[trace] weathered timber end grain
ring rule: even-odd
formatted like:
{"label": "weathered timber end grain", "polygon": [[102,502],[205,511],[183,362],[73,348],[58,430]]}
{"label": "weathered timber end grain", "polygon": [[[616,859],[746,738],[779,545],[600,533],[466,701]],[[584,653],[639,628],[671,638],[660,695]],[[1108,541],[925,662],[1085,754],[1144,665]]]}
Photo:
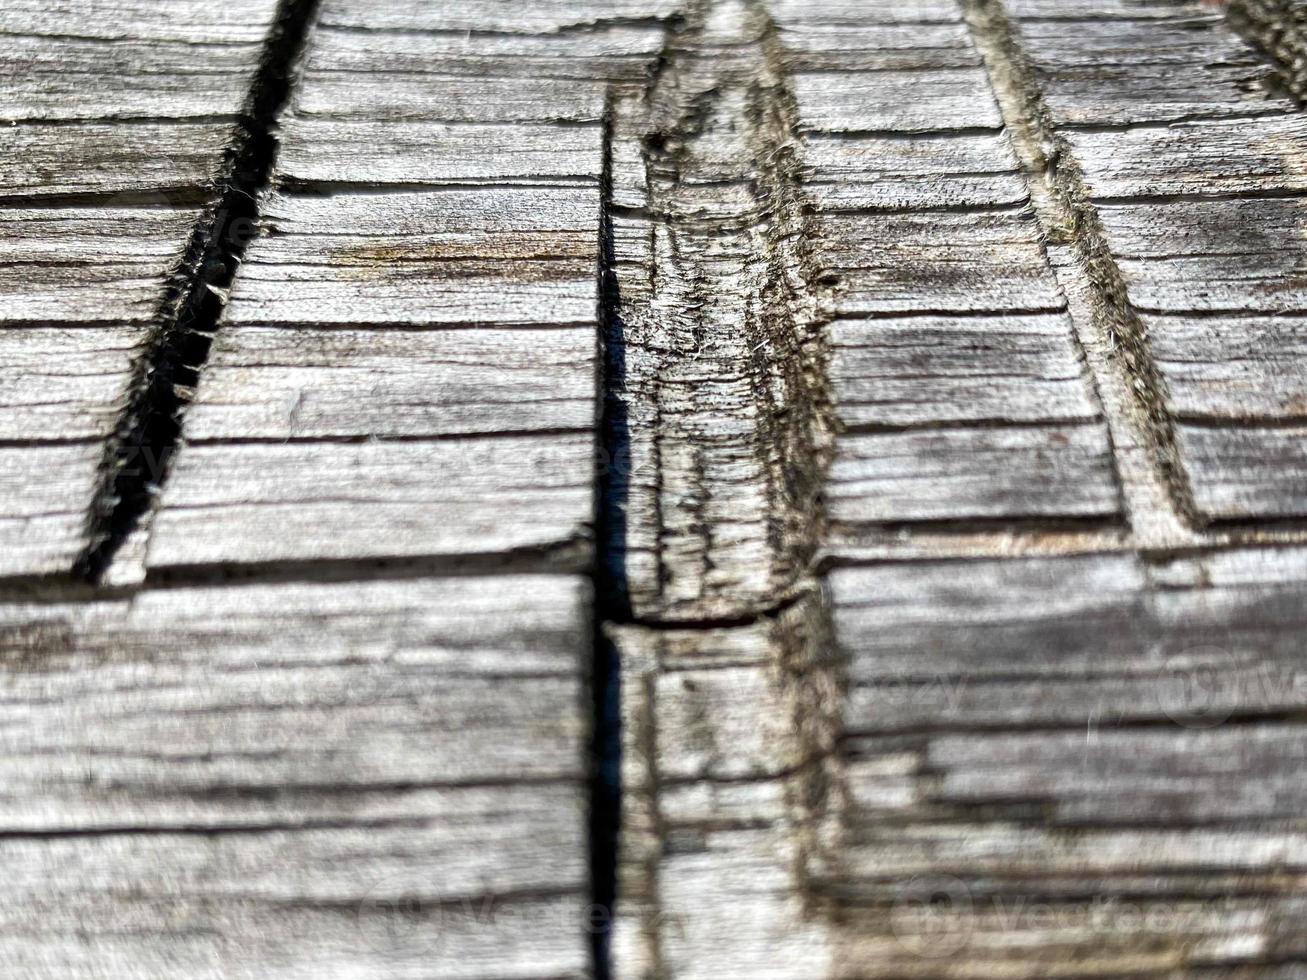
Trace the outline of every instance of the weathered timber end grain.
{"label": "weathered timber end grain", "polygon": [[1307,679],[1307,239],[1303,5],[1295,0],[491,0],[422,4],[367,0],[9,0],[0,19],[0,584],[0,974],[6,977],[747,980],[1300,979],[1307,975]]}

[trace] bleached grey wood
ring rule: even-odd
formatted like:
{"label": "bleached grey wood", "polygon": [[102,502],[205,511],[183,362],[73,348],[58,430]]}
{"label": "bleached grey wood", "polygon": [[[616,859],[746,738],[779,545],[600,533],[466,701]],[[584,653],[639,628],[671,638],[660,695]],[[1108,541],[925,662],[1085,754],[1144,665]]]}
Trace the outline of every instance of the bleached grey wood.
{"label": "bleached grey wood", "polygon": [[144,335],[142,328],[123,325],[88,327],[0,327],[0,441],[51,440],[100,439],[113,425],[120,398],[124,364]]}
{"label": "bleached grey wood", "polygon": [[[298,111],[340,112],[339,103],[333,103],[309,90],[320,86],[346,100],[375,97],[374,79],[385,79],[390,72],[409,77],[418,75],[457,76],[470,80],[462,97],[475,100],[488,79],[498,88],[500,78],[529,79],[543,84],[541,91],[556,91],[556,81],[568,79],[585,83],[576,87],[585,94],[603,80],[640,81],[663,43],[664,25],[655,19],[614,20],[589,24],[582,30],[538,34],[452,27],[450,10],[427,5],[411,8],[412,23],[395,30],[357,30],[346,8],[328,4],[319,22],[305,68],[305,85],[294,103]],[[515,100],[526,97],[529,87],[514,92]],[[539,112],[549,111],[545,100],[540,100]],[[352,83],[353,91],[342,91]]]}
{"label": "bleached grey wood", "polygon": [[[432,190],[330,197],[288,196],[271,202],[267,216],[273,233],[253,244],[233,292],[229,322],[240,324],[362,325],[366,324],[567,326],[593,323],[597,299],[597,259],[598,175],[587,188],[547,188]],[[593,356],[588,346],[577,355]]]}
{"label": "bleached grey wood", "polygon": [[593,330],[578,326],[546,330],[509,327],[471,327],[455,330],[240,326],[230,325],[221,332],[187,433],[194,443],[243,438],[286,439],[349,437],[392,438],[588,430],[594,423],[593,359],[577,355],[593,342]]}
{"label": "bleached grey wood", "polygon": [[[7,82],[0,103],[0,118],[34,124],[51,139],[57,138],[40,124],[52,120],[178,120],[223,117],[228,128],[245,97],[264,37],[275,13],[276,0],[241,0],[216,7],[198,0],[91,0],[76,4],[16,0],[0,12],[0,64]],[[149,129],[121,121],[111,130],[72,127],[63,136],[64,145],[90,153],[103,152],[106,145],[126,154]],[[196,151],[183,137],[170,149],[173,154],[188,154]],[[21,125],[7,135],[27,135],[28,125]],[[78,161],[65,158],[63,169],[72,170]],[[150,156],[141,153],[136,163],[147,164]],[[15,160],[28,155],[12,153]]]}
{"label": "bleached grey wood", "polygon": [[[511,181],[541,183],[597,177],[601,130],[599,126],[554,126],[539,124],[462,124],[421,121],[399,125],[366,119],[330,120],[297,116],[287,121],[281,168],[286,177],[310,183],[334,183],[365,184]],[[378,146],[384,145],[388,152],[378,153]]]}
{"label": "bleached grey wood", "polygon": [[70,567],[81,546],[85,501],[99,458],[99,446],[76,442],[60,445],[28,445],[0,447],[0,500],[0,575],[57,574]]}
{"label": "bleached grey wood", "polygon": [[997,133],[972,136],[931,135],[914,138],[895,133],[887,136],[813,133],[805,141],[804,163],[807,174],[804,187],[816,205],[827,211],[891,208],[952,207],[975,205],[1016,205],[1026,201],[1027,191],[1016,170],[1016,161],[1004,136]]}
{"label": "bleached grey wood", "polygon": [[681,10],[673,0],[610,0],[604,3],[587,0],[542,0],[525,8],[492,0],[444,0],[415,6],[379,7],[364,0],[326,0],[321,17],[322,24],[372,32],[437,30],[451,33],[488,32],[522,35],[564,36],[570,32],[587,33],[610,22],[646,21],[670,16]]}
{"label": "bleached grey wood", "polygon": [[828,648],[822,644],[820,598],[809,594],[777,617],[734,628],[651,630],[636,626],[611,630],[622,663],[623,777],[623,831],[619,855],[619,907],[613,938],[613,963],[619,975],[703,976],[715,973],[773,978],[826,975],[829,958],[823,919],[806,908],[794,872],[812,845],[806,825],[817,800],[822,756],[830,751],[834,731],[825,712],[834,706],[835,682]]}
{"label": "bleached grey wood", "polygon": [[583,689],[587,586],[572,576],[504,576],[322,585],[279,583],[144,591],[130,599],[51,605],[8,604],[0,610],[0,642],[7,668],[0,682],[0,732],[8,790],[0,810],[8,875],[0,904],[0,946],[16,975],[102,976],[106,972],[139,975],[418,976],[440,962],[442,975],[465,977],[577,976],[584,971],[585,797]]}
{"label": "bleached grey wood", "polygon": [[[283,195],[268,204],[269,234],[253,244],[184,432],[188,441],[161,500],[146,559],[148,565],[464,555],[569,546],[588,537],[593,505],[595,339],[598,187],[584,188],[467,188],[331,197]],[[325,539],[320,529],[342,505],[351,505],[349,524]],[[265,362],[261,352],[271,345],[284,353]],[[530,381],[537,395],[517,386]]]}
{"label": "bleached grey wood", "polygon": [[1292,102],[1273,94],[1265,61],[1225,25],[1218,12],[1195,4],[1063,4],[1014,0],[1008,6],[1019,24],[1025,51],[1037,69],[1039,84],[1058,123],[1079,125],[1163,124],[1190,118],[1244,117],[1263,113],[1292,111]]}
{"label": "bleached grey wood", "polygon": [[0,215],[0,323],[59,323],[70,324],[147,322],[156,311],[168,273],[180,258],[194,215],[189,209],[166,206],[157,207],[7,208]]}
{"label": "bleached grey wood", "polygon": [[1189,468],[1195,475],[1197,500],[1204,514],[1212,519],[1286,518],[1307,515],[1307,503],[1303,491],[1304,474],[1307,469],[1304,444],[1307,428],[1301,425],[1260,427],[1182,426],[1181,431]]}
{"label": "bleached grey wood", "polygon": [[863,16],[836,23],[820,20],[806,10],[790,19],[779,16],[777,20],[787,53],[787,61],[793,70],[830,70],[837,71],[946,69],[976,67],[978,61],[965,27],[957,17],[947,23],[876,22],[875,11],[865,10]]}
{"label": "bleached grey wood", "polygon": [[1236,196],[1243,193],[1292,195],[1307,189],[1307,168],[1304,164],[1303,147],[1307,140],[1307,126],[1301,114],[1250,119],[1192,122],[1117,131],[1069,133],[1068,141],[1086,172],[1087,191],[1094,198],[1150,197],[1167,195]]}
{"label": "bleached grey wood", "polygon": [[103,439],[111,432],[125,395],[132,359],[159,307],[233,132],[276,6],[273,0],[241,0],[220,10],[190,0],[146,3],[99,0],[75,5],[15,1],[0,11],[0,62],[7,80],[0,98],[0,117],[8,122],[0,149],[0,196],[11,202],[0,210],[0,377],[6,378],[4,503],[0,504],[0,575],[53,575],[68,571],[80,549]]}
{"label": "bleached grey wood", "polygon": [[868,5],[856,0],[776,0],[768,5],[770,14],[784,30],[796,24],[865,25],[869,23],[884,24],[911,24],[954,23],[961,22],[960,12],[955,0],[918,0],[892,5]]}
{"label": "bleached grey wood", "polygon": [[838,319],[831,324],[832,348],[830,375],[841,420],[849,428],[968,422],[1033,422],[1051,419],[1093,421],[1100,413],[1068,319],[1060,314],[1025,316],[931,316],[873,319]]}
{"label": "bleached grey wood", "polygon": [[[1231,199],[1106,206],[1101,211],[1113,247],[1135,303],[1146,312],[1250,312],[1274,314],[1296,311],[1304,306],[1304,288],[1293,272],[1298,258],[1289,244],[1299,239],[1305,206],[1299,198]],[[1192,241],[1200,246],[1175,250],[1176,241]]]}
{"label": "bleached grey wood", "polygon": [[524,87],[522,78],[479,78],[472,82],[466,76],[433,74],[430,70],[409,72],[368,70],[350,74],[337,69],[314,73],[311,63],[305,74],[302,96],[295,102],[295,113],[306,116],[365,116],[372,119],[407,120],[424,123],[436,121],[487,123],[524,122],[600,122],[604,103],[604,85],[575,79],[536,79]]}
{"label": "bleached grey wood", "polygon": [[1031,216],[1013,208],[979,213],[923,212],[896,214],[831,214],[822,223],[825,245],[822,256],[841,284],[838,312],[849,315],[877,315],[922,312],[989,312],[1018,314],[1059,310],[1065,303],[1048,266]]}
{"label": "bleached grey wood", "polygon": [[6,164],[0,175],[0,196],[57,197],[62,195],[92,193],[117,195],[144,194],[147,200],[160,205],[184,204],[183,195],[210,182],[231,135],[231,122],[130,123],[131,139],[124,140],[123,131],[129,124],[118,122],[71,123],[28,123],[8,129],[1,157]]}
{"label": "bleached grey wood", "polygon": [[844,72],[798,73],[793,81],[805,128],[839,132],[892,131],[920,132],[977,127],[997,129],[1001,124],[982,70],[978,66],[970,69],[949,69],[895,72]]}
{"label": "bleached grey wood", "polygon": [[[1198,965],[1215,958],[1253,959],[1294,948],[1277,924],[1297,899],[1280,897],[1272,883],[1304,861],[1293,776],[1306,743],[1298,724],[1271,720],[1299,709],[1306,694],[1294,649],[1302,615],[1303,555],[1295,550],[1241,551],[1149,563],[1132,556],[923,563],[835,571],[830,578],[837,634],[849,660],[844,727],[849,812],[844,835],[828,862],[831,885],[847,904],[835,937],[846,964],[836,975],[925,975],[944,958],[965,957],[967,975],[1041,976],[1063,964],[1084,963],[1087,971],[1134,966],[1145,975],[1164,975],[1167,961]],[[920,908],[933,891],[941,893],[933,917]]]}
{"label": "bleached grey wood", "polygon": [[[182,449],[163,498],[150,543],[148,564],[157,565],[486,554],[523,549],[561,548],[586,539],[592,516],[592,484],[585,465],[593,459],[593,435],[584,432],[571,434],[390,441],[369,438],[359,441],[193,443]],[[350,509],[351,521],[342,527],[336,520],[343,506]]]}
{"label": "bleached grey wood", "polygon": [[827,492],[831,518],[838,523],[867,523],[1041,517],[1108,518],[1118,512],[1119,502],[1105,431],[1093,424],[1000,428],[926,429],[918,432],[860,433],[843,437],[830,473]]}
{"label": "bleached grey wood", "polygon": [[1158,362],[1167,376],[1173,409],[1181,418],[1228,421],[1296,419],[1307,413],[1307,371],[1301,361],[1304,325],[1302,315],[1186,316],[1185,314],[1145,317]]}
{"label": "bleached grey wood", "polygon": [[[585,975],[587,659],[594,624],[581,575],[420,578],[426,567],[590,567],[597,478],[605,489],[602,587],[622,672],[625,786],[613,974],[626,977],[1294,977],[1303,956],[1300,637],[1306,564],[1290,539],[1302,510],[1301,117],[1266,88],[1267,65],[1205,4],[1023,0],[1008,4],[1051,118],[1015,119],[976,0],[404,4],[325,0],[288,113],[273,187],[184,422],[184,441],[154,517],[123,552],[146,581],[85,597],[11,581],[0,606],[1,826],[0,953],[16,976],[554,977]],[[9,392],[4,453],[16,453],[0,534],[8,577],[61,571],[78,541],[87,473],[121,391],[116,385],[194,218],[263,35],[258,4],[90,4],[94,25],[55,39],[69,10],[21,1],[0,15],[1,63],[37,65],[0,115],[23,113],[0,192],[56,206],[7,210],[0,376]],[[1140,532],[1154,515],[1121,487],[1138,445],[1118,441],[1122,400],[1103,395],[1103,366],[1139,353],[1094,349],[1084,326],[1110,301],[1130,306],[1160,378],[1148,407],[1173,422],[1196,523],[1163,547]],[[630,460],[596,451],[602,329]],[[943,923],[914,915],[935,885],[950,900]],[[1092,225],[1103,222],[1092,264],[1067,258]]]}

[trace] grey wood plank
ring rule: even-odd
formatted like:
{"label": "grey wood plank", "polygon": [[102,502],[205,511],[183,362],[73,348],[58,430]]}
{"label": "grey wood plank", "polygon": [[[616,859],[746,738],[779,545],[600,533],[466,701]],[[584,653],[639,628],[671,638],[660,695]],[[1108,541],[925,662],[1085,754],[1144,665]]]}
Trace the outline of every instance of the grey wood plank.
{"label": "grey wood plank", "polygon": [[[281,198],[267,212],[275,233],[256,242],[232,293],[231,322],[245,324],[404,324],[416,326],[493,324],[555,326],[593,324],[597,299],[597,242],[598,180],[585,190],[531,188],[501,192],[488,188],[457,191]],[[584,357],[592,356],[593,345],[585,346]]]}
{"label": "grey wood plank", "polygon": [[519,77],[477,77],[437,74],[439,61],[413,71],[378,71],[375,61],[369,68],[350,73],[334,67],[316,73],[310,65],[303,78],[301,92],[293,107],[298,116],[352,116],[375,120],[409,120],[429,123],[438,121],[488,123],[527,122],[598,123],[602,117],[605,85],[598,81],[584,81],[574,78],[535,78],[527,87]]}
{"label": "grey wood plank", "polygon": [[869,5],[856,0],[774,0],[769,6],[770,13],[779,25],[787,29],[795,23],[809,24],[864,25],[869,23],[884,24],[923,24],[960,22],[961,14],[955,0],[912,0],[912,2],[889,5]]}
{"label": "grey wood plank", "polygon": [[159,303],[167,276],[179,257],[193,218],[189,210],[169,207],[93,208],[7,208],[0,214],[0,375],[11,379],[6,391],[4,486],[0,508],[0,575],[53,575],[68,571],[82,546],[86,512],[100,458],[99,440],[112,429],[136,344]]}
{"label": "grey wood plank", "polygon": [[945,131],[973,127],[1000,129],[1001,121],[983,70],[979,66],[971,68],[910,71],[824,72],[801,72],[794,74],[794,88],[804,129],[839,132],[894,131],[913,132]]}
{"label": "grey wood plank", "polygon": [[1166,195],[1236,196],[1241,194],[1292,195],[1307,189],[1307,172],[1303,160],[1303,147],[1307,137],[1307,125],[1300,114],[1249,119],[1193,122],[1118,131],[1070,133],[1067,139],[1086,174],[1086,190],[1095,198],[1156,197]]}
{"label": "grey wood plank", "polygon": [[847,427],[898,426],[968,422],[1031,422],[1043,420],[1096,420],[1100,412],[1068,319],[1061,314],[1023,316],[938,316],[836,320],[831,324],[832,354],[829,371],[840,419]]}
{"label": "grey wood plank", "polygon": [[[338,113],[338,106],[308,90],[321,86],[346,98],[359,98],[359,94],[340,91],[351,82],[364,93],[375,90],[366,80],[390,72],[408,75],[426,74],[467,78],[474,93],[485,79],[579,80],[582,92],[591,91],[598,80],[640,81],[663,43],[664,26],[655,19],[615,20],[588,25],[584,30],[534,34],[452,28],[448,10],[423,18],[424,7],[414,9],[409,26],[375,31],[359,28],[344,18],[337,25],[335,8],[327,6],[317,28],[305,70],[305,90],[297,94],[294,106],[298,112],[317,106],[320,111]],[[529,98],[529,91],[517,91],[516,99]]]}
{"label": "grey wood plank", "polygon": [[0,10],[0,68],[6,77],[0,116],[10,122],[0,153],[0,196],[11,202],[0,211],[0,377],[6,378],[4,503],[0,507],[4,575],[55,575],[69,570],[80,549],[100,454],[96,441],[109,435],[126,392],[132,359],[158,309],[231,139],[277,5],[273,0],[237,0],[220,8],[193,0],[97,0],[76,4],[16,0]]}
{"label": "grey wood plank", "polygon": [[100,194],[125,195],[135,191],[160,204],[185,203],[181,195],[209,184],[231,136],[231,122],[152,123],[101,122],[68,124],[27,123],[8,129],[0,159],[6,164],[0,174],[0,196],[55,197],[73,194]]}
{"label": "grey wood plank", "polygon": [[[533,437],[497,437],[418,441],[203,443],[188,445],[179,453],[176,468],[164,493],[150,540],[149,566],[421,556],[484,555],[513,550],[561,548],[586,539],[592,519],[593,489],[588,464],[593,457],[593,434],[580,433]],[[350,521],[341,527],[342,508],[348,510]]]}
{"label": "grey wood plank", "polygon": [[1304,203],[1294,196],[1150,203],[1131,203],[1101,207],[1101,216],[1133,301],[1142,311],[1163,313],[1218,312],[1281,314],[1303,308],[1303,283],[1296,271],[1300,260],[1293,243],[1300,241]]}
{"label": "grey wood plank", "polygon": [[1301,724],[1276,718],[1299,711],[1307,692],[1295,652],[1305,584],[1302,549],[1258,549],[1144,561],[1133,555],[888,564],[835,571],[830,577],[836,632],[848,660],[843,729],[844,834],[816,867],[840,902],[842,915],[831,936],[838,976],[930,975],[942,956],[965,956],[965,976],[1042,976],[1073,963],[1086,974],[1129,967],[1144,976],[1165,976],[1175,963],[1244,962],[1295,948],[1276,923],[1296,906],[1273,884],[1303,861],[1294,777],[1305,742]]}
{"label": "grey wood plank", "polygon": [[1239,117],[1268,112],[1291,112],[1292,102],[1269,91],[1267,67],[1263,59],[1227,27],[1216,11],[1196,12],[1196,4],[1121,7],[1117,5],[1062,4],[1057,14],[1045,14],[1046,3],[1032,8],[1022,0],[1011,4],[1025,50],[1036,70],[1038,82],[1058,124],[1112,125],[1173,122],[1192,117]]}
{"label": "grey wood plank", "polygon": [[586,432],[594,426],[594,358],[585,354],[593,339],[593,328],[534,329],[483,327],[449,331],[414,329],[324,329],[318,325],[299,327],[248,327],[227,325],[215,344],[187,431],[192,443],[244,438],[285,439],[348,437],[408,438],[430,436],[569,431]]}
{"label": "grey wood plank", "polygon": [[1007,139],[1000,133],[971,136],[924,136],[916,138],[899,134],[884,136],[812,133],[804,143],[805,189],[815,204],[827,211],[897,208],[954,207],[973,205],[1013,205],[1023,203],[1029,197]]}
{"label": "grey wood plank", "polygon": [[1251,425],[1237,427],[1182,425],[1180,430],[1187,464],[1194,477],[1197,502],[1203,514],[1210,519],[1286,518],[1307,515],[1307,497],[1303,489],[1304,472],[1307,468],[1303,442],[1307,427],[1299,425],[1266,427]]}
{"label": "grey wood plank", "polygon": [[[0,33],[21,35],[32,34],[62,41],[83,38],[113,42],[176,42],[190,45],[223,47],[238,46],[247,52],[254,52],[264,39],[272,14],[272,4],[265,0],[234,0],[219,7],[194,0],[92,0],[76,4],[38,0],[12,0],[0,16]],[[69,37],[69,27],[75,27],[74,37]]]}
{"label": "grey wood plank", "polygon": [[[516,900],[448,900],[400,881],[382,880],[354,889],[359,901],[307,903],[289,908],[283,903],[166,897],[125,902],[119,895],[65,898],[56,903],[46,892],[11,916],[8,958],[16,975],[37,977],[54,972],[78,980],[110,974],[155,977],[185,976],[212,980],[241,974],[287,980],[308,975],[336,980],[420,980],[431,975],[433,962],[447,963],[440,974],[455,980],[529,980],[580,977],[585,968],[572,934],[576,919],[576,902],[545,897]],[[88,843],[76,858],[90,867],[106,866],[90,852],[112,848],[113,838],[102,844]],[[112,902],[121,911],[109,922],[94,911]],[[366,876],[369,857],[362,853],[356,861]],[[122,920],[132,921],[135,932],[124,934]],[[439,878],[438,868],[426,868],[429,880]],[[393,848],[405,860],[402,843]],[[14,849],[15,857],[27,857],[22,849]],[[388,842],[377,841],[374,852]]]}
{"label": "grey wood plank", "polygon": [[[1105,244],[1144,329],[1150,332],[1161,382],[1158,410],[1193,420],[1227,420],[1231,428],[1185,425],[1179,451],[1198,520],[1286,516],[1302,512],[1291,464],[1279,456],[1293,440],[1255,426],[1294,418],[1300,382],[1293,354],[1292,321],[1240,337],[1235,332],[1253,316],[1271,322],[1302,307],[1300,264],[1303,123],[1289,97],[1270,94],[1269,65],[1214,12],[1182,4],[1160,19],[1132,15],[1126,4],[1045,19],[1046,11],[1014,5],[1022,49],[1035,66],[1035,81],[1061,130],[1073,174],[1066,179],[1092,201],[1105,233]],[[1260,450],[1272,455],[1256,464],[1248,456]],[[1108,128],[1075,130],[1080,123]],[[1248,391],[1270,377],[1255,395]]]}
{"label": "grey wood plank", "polygon": [[923,211],[898,214],[831,214],[822,221],[825,244],[822,257],[841,286],[836,308],[843,315],[876,315],[919,312],[1000,312],[1017,314],[1059,310],[1065,302],[1051,273],[1031,215],[1013,210],[997,210],[986,214]]}
{"label": "grey wood plank", "polygon": [[115,325],[99,327],[0,327],[0,441],[101,439],[111,428],[116,418],[122,388],[124,367],[145,332],[140,327]]}
{"label": "grey wood plank", "polygon": [[[224,328],[186,424],[187,444],[159,504],[146,559],[148,566],[462,555],[569,547],[588,539],[593,511],[595,337],[598,187],[582,188],[471,188],[330,197],[283,195],[268,206],[272,232],[254,243],[233,293]],[[320,533],[344,512],[349,521],[328,539]],[[268,345],[282,353],[263,363]],[[540,394],[516,387],[526,379]]]}
{"label": "grey wood plank", "polygon": [[613,939],[613,962],[619,976],[639,976],[660,970],[671,976],[701,976],[706,972],[769,977],[823,975],[828,958],[825,922],[805,913],[800,883],[793,874],[807,847],[804,824],[821,757],[830,751],[834,731],[828,723],[835,683],[828,648],[819,637],[819,599],[810,594],[774,618],[734,628],[652,630],[632,625],[611,630],[622,663],[623,771],[623,833],[619,855],[619,904]]}
{"label": "grey wood plank", "polygon": [[194,216],[189,209],[166,207],[9,208],[0,213],[0,322],[99,323],[144,322],[154,315],[167,274],[179,259]]}
{"label": "grey wood plank", "polygon": [[100,455],[98,446],[76,442],[59,445],[8,446],[0,448],[0,497],[4,502],[0,517],[0,575],[57,574],[68,569],[81,546],[86,501]]}
{"label": "grey wood plank", "polygon": [[827,494],[831,519],[840,524],[885,523],[1043,517],[1109,518],[1119,513],[1120,503],[1105,431],[1098,425],[1046,425],[1017,428],[946,428],[901,432],[851,434],[843,438],[830,472]]}
{"label": "grey wood plank", "polygon": [[9,877],[0,893],[0,943],[20,976],[51,968],[71,978],[123,971],[136,975],[419,976],[437,966],[442,975],[465,977],[579,976],[584,972],[585,796],[584,652],[588,635],[586,582],[562,575],[336,583],[281,583],[146,590],[129,599],[0,607],[0,645],[7,668],[0,680],[0,741],[5,747],[7,793],[0,807]]}
{"label": "grey wood plank", "polygon": [[[452,124],[423,121],[409,122],[401,126],[382,121],[332,120],[296,116],[287,120],[280,169],[285,178],[311,183],[342,183],[368,185],[395,183],[483,183],[497,180],[542,183],[593,178],[597,173],[601,134],[600,126],[552,126],[544,124]],[[378,146],[386,146],[388,153],[378,153]]]}
{"label": "grey wood plank", "polygon": [[1219,317],[1192,317],[1181,314],[1145,318],[1157,360],[1168,381],[1172,410],[1183,419],[1242,421],[1266,421],[1302,418],[1307,407],[1307,372],[1302,364],[1303,320],[1300,315],[1263,315]]}
{"label": "grey wood plank", "polygon": [[826,70],[846,72],[876,70],[912,71],[926,69],[975,68],[980,62],[965,26],[959,21],[948,23],[879,23],[869,9],[863,17],[835,23],[819,21],[808,10],[788,21],[783,15],[777,19],[789,66],[795,71]]}
{"label": "grey wood plank", "polygon": [[436,30],[454,33],[492,32],[519,35],[559,35],[574,31],[586,33],[609,22],[646,21],[652,18],[665,18],[678,13],[680,9],[674,0],[545,0],[523,7],[492,0],[473,0],[466,2],[443,0],[434,3],[400,7],[379,7],[364,0],[325,0],[322,16],[323,24],[374,32]]}
{"label": "grey wood plank", "polygon": [[[1212,20],[1213,12],[1204,0],[1085,0],[1021,0],[1020,4],[1012,8],[1012,14],[1035,21],[1076,21],[1090,19],[1105,21],[1142,21],[1146,30],[1155,27],[1157,22],[1198,19]],[[1068,44],[1074,44],[1076,39],[1068,38]]]}

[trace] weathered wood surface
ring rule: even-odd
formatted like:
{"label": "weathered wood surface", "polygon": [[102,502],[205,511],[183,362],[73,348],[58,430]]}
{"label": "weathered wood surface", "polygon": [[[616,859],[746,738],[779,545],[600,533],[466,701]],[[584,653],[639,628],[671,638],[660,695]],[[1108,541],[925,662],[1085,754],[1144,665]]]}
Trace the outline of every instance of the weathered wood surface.
{"label": "weathered wood surface", "polygon": [[[9,793],[4,848],[12,874],[0,900],[0,958],[7,976],[579,977],[589,972],[587,828],[591,585],[583,575],[593,531],[600,114],[555,112],[562,85],[539,92],[519,121],[491,92],[451,112],[465,127],[453,134],[432,110],[453,87],[414,107],[422,123],[377,122],[369,97],[400,91],[384,73],[387,45],[354,44],[354,84],[344,85],[328,39],[385,29],[385,11],[327,3],[317,28],[330,71],[309,70],[281,126],[282,156],[193,400],[174,460],[141,478],[167,481],[110,570],[114,586],[86,594],[14,581],[0,612]],[[4,350],[22,382],[6,388],[17,410],[4,499],[16,514],[4,575],[65,572],[81,546],[104,436],[120,422],[131,352],[156,331],[166,283],[205,204],[275,12],[268,3],[262,25],[240,4],[217,19],[211,39],[193,22],[162,38],[124,23],[113,40],[153,49],[158,65],[121,50],[114,70],[166,72],[177,44],[193,49],[192,73],[211,48],[215,65],[173,103],[116,96],[108,80],[98,121],[24,131],[3,188],[29,208],[5,213],[27,235],[5,237],[12,255]],[[206,85],[233,93],[187,124]],[[559,60],[576,44],[551,44],[544,24],[537,50]],[[99,144],[69,161],[73,134]],[[239,58],[246,71],[229,85],[220,75]],[[476,23],[492,28],[498,5],[485,4]],[[175,357],[167,342],[146,347],[146,357]],[[182,148],[174,161],[159,152],[170,138]]]}
{"label": "weathered wood surface", "polygon": [[0,956],[12,976],[419,976],[437,961],[442,976],[567,976],[584,972],[579,900],[587,879],[582,651],[588,644],[587,588],[573,575],[329,584],[279,583],[144,590],[131,597],[51,604],[7,604],[2,618],[5,802],[0,806],[7,877],[0,916]]}
{"label": "weathered wood surface", "polygon": [[[1295,2],[1168,0],[666,0],[396,3],[356,0],[61,4],[13,2],[0,13],[1,118],[0,229],[0,772],[0,962],[7,977],[894,978],[1301,977],[1307,969],[1301,638],[1307,628],[1307,376],[1303,369],[1303,13]],[[232,195],[253,202],[252,241],[193,250]],[[137,475],[97,484],[107,438],[140,431]],[[79,551],[112,539],[104,582],[65,582]]]}
{"label": "weathered wood surface", "polygon": [[[210,186],[247,95],[265,35],[275,13],[275,0],[242,0],[221,9],[189,0],[161,3],[106,0],[63,6],[17,0],[0,10],[0,118],[6,122],[0,160],[0,375],[23,375],[22,383],[4,386],[6,492],[0,500],[0,576],[52,574],[67,570],[82,547],[84,524],[104,438],[112,431],[133,355],[162,299],[166,281],[181,258],[206,189]],[[41,372],[30,373],[35,351],[44,358]]]}

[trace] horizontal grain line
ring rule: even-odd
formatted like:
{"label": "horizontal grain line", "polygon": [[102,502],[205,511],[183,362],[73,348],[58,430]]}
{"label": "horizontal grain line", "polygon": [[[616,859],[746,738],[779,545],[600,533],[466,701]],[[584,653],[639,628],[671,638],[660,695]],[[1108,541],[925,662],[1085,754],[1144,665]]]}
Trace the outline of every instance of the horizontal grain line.
{"label": "horizontal grain line", "polygon": [[450,443],[538,437],[542,439],[561,436],[585,436],[595,432],[594,426],[569,428],[508,429],[451,433],[399,434],[384,435],[368,434],[328,434],[313,436],[245,436],[188,438],[187,446],[304,445],[340,445],[436,443]]}
{"label": "horizontal grain line", "polygon": [[847,423],[842,426],[841,434],[856,435],[890,435],[920,432],[967,431],[979,430],[984,431],[1034,431],[1062,427],[1095,427],[1104,424],[1101,416],[1051,417],[1038,419],[964,418],[953,420],[942,419],[900,424],[868,422]]}
{"label": "horizontal grain line", "polygon": [[1106,209],[1181,203],[1207,203],[1211,202],[1267,200],[1286,201],[1300,201],[1307,198],[1307,191],[1290,188],[1278,187],[1264,190],[1197,192],[1179,192],[1164,194],[1150,194],[1115,196],[1089,196],[1088,200],[1092,205]]}
{"label": "horizontal grain line", "polygon": [[278,192],[288,195],[327,197],[348,196],[362,197],[398,193],[418,193],[457,189],[505,188],[531,190],[581,186],[586,187],[598,187],[598,178],[585,175],[560,175],[552,177],[531,178],[524,176],[496,178],[488,177],[483,180],[472,180],[467,178],[435,179],[420,181],[372,181],[368,182],[338,181],[285,177],[280,179],[277,186]]}

